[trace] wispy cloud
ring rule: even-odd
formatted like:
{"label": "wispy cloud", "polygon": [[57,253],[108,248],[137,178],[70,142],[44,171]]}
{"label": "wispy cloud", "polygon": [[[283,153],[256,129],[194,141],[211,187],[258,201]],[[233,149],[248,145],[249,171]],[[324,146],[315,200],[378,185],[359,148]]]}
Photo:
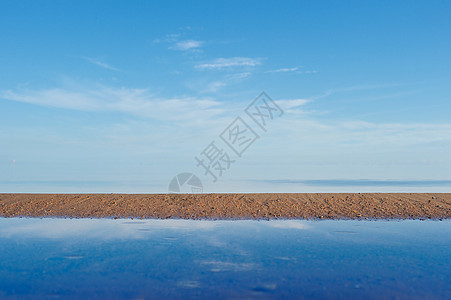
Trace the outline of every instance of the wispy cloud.
{"label": "wispy cloud", "polygon": [[121,71],[121,70],[110,65],[99,60],[88,57],[84,57],[82,58],[89,62],[93,64],[109,70],[117,71]]}
{"label": "wispy cloud", "polygon": [[198,69],[221,69],[235,67],[254,67],[260,65],[261,65],[261,59],[252,58],[244,57],[233,57],[231,58],[218,58],[214,60],[211,62],[199,64],[195,66]]}
{"label": "wispy cloud", "polygon": [[267,223],[269,226],[274,228],[289,229],[299,229],[301,230],[310,229],[310,227],[305,221],[293,220],[279,220],[281,221]]}
{"label": "wispy cloud", "polygon": [[281,99],[274,101],[287,113],[293,113],[297,114],[304,113],[304,111],[299,108],[299,107],[304,105],[311,101],[307,99]]}
{"label": "wispy cloud", "polygon": [[241,73],[229,74],[225,75],[218,79],[212,81],[210,78],[206,79],[202,79],[192,80],[187,82],[187,86],[192,89],[198,92],[203,93],[213,93],[217,92],[230,85],[236,84],[242,82],[252,75],[250,72],[239,72]]}
{"label": "wispy cloud", "polygon": [[298,70],[300,68],[296,67],[292,67],[294,68],[283,68],[272,70],[266,71],[266,73],[272,73],[289,72],[294,72]]}
{"label": "wispy cloud", "polygon": [[175,50],[186,51],[200,48],[204,43],[204,42],[196,40],[185,40],[177,42],[172,46],[168,48]]}
{"label": "wispy cloud", "polygon": [[336,88],[327,90],[322,93],[312,97],[313,101],[314,100],[325,98],[335,94],[343,93],[347,93],[356,91],[360,91],[373,90],[390,88],[399,86],[399,84],[371,84],[367,85],[357,85],[348,87],[340,88]]}
{"label": "wispy cloud", "polygon": [[121,88],[117,88],[100,85],[90,86],[73,84],[75,85],[58,88],[35,90],[28,89],[0,91],[0,98],[44,106],[86,111],[115,111],[142,117],[152,118],[162,120],[195,120],[200,117],[208,119],[222,113],[221,103],[208,98],[183,97],[173,98],[164,98],[156,96],[146,89]]}
{"label": "wispy cloud", "polygon": [[291,68],[282,68],[271,70],[266,71],[265,73],[288,73],[305,74],[313,74],[319,72],[316,70],[300,70],[300,68],[298,67],[293,67]]}
{"label": "wispy cloud", "polygon": [[118,222],[114,220],[73,219],[46,219],[42,220],[31,219],[25,220],[19,224],[15,223],[13,218],[11,221],[0,229],[0,237],[29,236],[33,236],[48,239],[59,239],[65,237],[71,237],[82,236],[89,239],[97,239],[102,238],[106,240],[115,239],[141,239],[146,237],[145,231],[138,231],[137,228],[146,229],[151,229],[169,230],[176,234],[181,231],[209,231],[221,226],[220,222],[207,221],[181,220],[167,219],[169,220],[153,220],[137,221],[129,220],[125,222]]}
{"label": "wispy cloud", "polygon": [[297,71],[297,73],[302,74],[311,74],[318,73],[318,71],[316,70],[306,70],[302,71]]}
{"label": "wispy cloud", "polygon": [[275,102],[284,109],[288,109],[298,107],[302,105],[304,105],[310,101],[311,100],[305,99],[282,99],[280,100],[276,100]]}
{"label": "wispy cloud", "polygon": [[202,261],[201,264],[210,266],[212,270],[219,271],[249,271],[255,269],[259,265],[257,265],[253,263],[240,263],[223,261],[211,260],[212,261],[205,260],[207,261]]}
{"label": "wispy cloud", "polygon": [[[443,145],[451,142],[451,124],[437,124],[415,123],[406,124],[400,123],[377,123],[358,120],[340,121],[322,121],[310,118],[300,119],[293,115],[290,118],[287,113],[287,117],[283,122],[277,123],[273,127],[280,132],[282,136],[295,140],[299,138],[307,154],[310,151],[322,151],[333,144],[337,153],[344,150],[349,151],[351,149],[360,155],[366,155],[366,150],[369,153],[383,151],[398,153],[410,153],[418,150],[420,145],[424,145],[434,143],[443,143]],[[291,149],[298,149],[294,147]]]}
{"label": "wispy cloud", "polygon": [[189,51],[193,52],[197,52],[201,51],[201,47],[205,44],[205,42],[187,37],[187,33],[192,30],[189,26],[180,28],[178,33],[166,34],[165,38],[157,38],[153,40],[154,44],[164,43],[169,44],[168,49],[186,52]]}
{"label": "wispy cloud", "polygon": [[175,34],[167,34],[165,38],[165,41],[168,42],[176,42],[181,36],[181,34],[177,33]]}

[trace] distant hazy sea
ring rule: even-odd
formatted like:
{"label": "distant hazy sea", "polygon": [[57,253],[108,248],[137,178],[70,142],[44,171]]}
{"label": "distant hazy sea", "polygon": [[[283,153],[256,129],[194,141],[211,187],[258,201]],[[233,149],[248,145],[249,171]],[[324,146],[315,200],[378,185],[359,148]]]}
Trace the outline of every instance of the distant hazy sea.
{"label": "distant hazy sea", "polygon": [[[334,192],[451,192],[451,180],[342,180],[331,180],[237,180],[219,181],[215,183],[209,181],[204,183],[204,193],[272,193],[297,193]],[[166,180],[132,181],[123,181],[0,181],[0,193],[167,193],[170,177]]]}

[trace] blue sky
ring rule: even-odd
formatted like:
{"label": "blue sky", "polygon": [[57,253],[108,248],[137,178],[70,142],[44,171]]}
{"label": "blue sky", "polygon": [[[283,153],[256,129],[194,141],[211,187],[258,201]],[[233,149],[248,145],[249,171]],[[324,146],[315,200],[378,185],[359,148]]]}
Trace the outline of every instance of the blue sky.
{"label": "blue sky", "polygon": [[[0,192],[66,191],[71,192],[88,191],[165,192],[171,178],[181,172],[194,172],[200,177],[207,191],[258,191],[248,184],[249,180],[262,183],[310,180],[451,180],[451,92],[451,26],[449,1],[296,1],[121,1],[1,1],[0,9]],[[268,126],[267,132],[258,132],[260,138],[214,184],[194,160],[236,117],[245,115],[243,110],[264,90],[286,112]],[[84,190],[76,185],[62,187],[64,182],[83,182]],[[304,191],[298,186],[289,191]]]}

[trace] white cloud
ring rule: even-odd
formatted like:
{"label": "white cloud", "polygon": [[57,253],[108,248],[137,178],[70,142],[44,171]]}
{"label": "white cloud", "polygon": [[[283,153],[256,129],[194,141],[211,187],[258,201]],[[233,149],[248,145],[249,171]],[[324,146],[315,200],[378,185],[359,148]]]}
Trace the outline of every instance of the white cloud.
{"label": "white cloud", "polygon": [[121,71],[121,70],[112,66],[108,64],[92,58],[86,57],[84,57],[82,58],[93,64],[101,67],[107,69],[115,71]]}
{"label": "white cloud", "polygon": [[303,71],[299,71],[296,73],[305,74],[311,74],[318,73],[318,71],[316,70],[307,70]]}
{"label": "white cloud", "polygon": [[233,57],[231,58],[218,58],[212,61],[212,62],[200,64],[196,65],[195,67],[199,69],[220,69],[234,67],[254,67],[260,65],[261,65],[261,63],[260,59],[251,58],[243,57]]}
{"label": "white cloud", "polygon": [[211,261],[201,261],[201,264],[210,266],[212,270],[217,272],[224,271],[239,271],[237,272],[244,271],[249,271],[254,269],[257,268],[257,265],[253,263],[242,263],[232,262],[213,260],[209,260]]}
{"label": "white cloud", "polygon": [[206,231],[213,230],[225,222],[189,220],[172,219],[160,220],[116,220],[106,219],[102,220],[96,219],[21,219],[13,218],[5,222],[6,224],[0,230],[0,237],[7,238],[18,236],[30,236],[48,239],[57,239],[82,236],[89,239],[102,239],[106,240],[117,239],[140,239],[147,238],[151,231],[172,230],[175,234],[179,231]]}
{"label": "white cloud", "polygon": [[208,98],[181,97],[175,98],[164,98],[155,96],[146,89],[118,88],[109,87],[101,85],[89,86],[78,86],[37,90],[32,90],[28,89],[0,91],[0,97],[9,100],[23,102],[38,105],[62,108],[85,111],[115,111],[143,117],[153,118],[161,120],[191,120],[201,118],[210,118],[222,113],[223,109],[221,103]]}
{"label": "white cloud", "polygon": [[185,51],[200,48],[203,44],[203,42],[202,41],[192,40],[184,40],[176,43],[171,47],[169,48],[172,49],[176,50]]}
{"label": "white cloud", "polygon": [[179,39],[181,35],[179,34],[167,34],[165,38],[165,41],[168,42],[174,42],[178,40]]}
{"label": "white cloud", "polygon": [[329,89],[322,93],[313,97],[310,97],[314,100],[316,100],[328,97],[335,94],[347,93],[352,92],[359,91],[374,90],[388,88],[395,87],[399,85],[400,84],[382,84],[384,85],[377,84],[374,84],[370,85],[359,85],[342,88]]}
{"label": "white cloud", "polygon": [[276,100],[275,102],[284,109],[288,109],[298,107],[302,105],[304,105],[310,101],[306,99],[283,99],[281,100]]}
{"label": "white cloud", "polygon": [[334,145],[334,151],[341,151],[337,149],[351,149],[362,154],[366,151],[377,151],[382,150],[387,152],[401,149],[410,151],[414,151],[413,146],[417,146],[438,143],[447,143],[451,142],[451,124],[436,124],[414,123],[405,124],[401,123],[377,123],[358,120],[340,121],[328,120],[330,121],[320,121],[312,119],[300,119],[293,115],[287,115],[287,118],[274,124],[274,131],[280,132],[280,136],[285,136],[290,138],[290,140],[297,140],[302,141],[303,147],[308,147],[322,149],[329,149],[330,145]]}
{"label": "white cloud", "polygon": [[201,79],[191,80],[186,83],[189,88],[196,91],[200,93],[215,93],[219,91],[227,86],[238,83],[242,82],[252,75],[250,72],[240,72],[242,73],[228,74],[223,76],[219,79],[211,81],[210,78],[206,79],[207,78]]}
{"label": "white cloud", "polygon": [[299,108],[299,107],[304,105],[309,102],[310,102],[310,100],[304,99],[283,99],[279,100],[274,101],[287,113],[300,114],[305,112]]}
{"label": "white cloud", "polygon": [[298,74],[313,74],[319,72],[316,70],[299,70],[299,67],[294,67],[290,68],[283,68],[266,71],[265,73],[285,73],[294,72]]}
{"label": "white cloud", "polygon": [[199,90],[199,92],[204,93],[213,93],[217,92],[227,86],[227,82],[225,81],[217,80],[219,81],[214,81],[207,84],[206,86]]}
{"label": "white cloud", "polygon": [[307,225],[307,222],[298,220],[280,220],[276,222],[270,222],[269,221],[268,226],[275,228],[288,229],[299,229],[301,230],[310,229],[310,227],[311,226]]}
{"label": "white cloud", "polygon": [[[301,118],[294,114],[286,113],[283,118],[272,123],[264,142],[254,147],[261,147],[259,153],[268,153],[274,151],[274,156],[269,158],[259,154],[246,160],[254,169],[242,178],[255,178],[266,172],[264,168],[258,169],[262,160],[273,162],[278,174],[279,178],[290,179],[308,178],[325,179],[337,178],[370,179],[415,179],[419,180],[430,179],[449,179],[449,173],[451,158],[450,152],[451,140],[451,124],[401,123],[381,123],[358,120],[343,120],[331,118],[322,118],[316,119],[316,114],[304,114]],[[303,186],[298,186],[298,191],[302,190]],[[240,170],[241,174],[245,172]]]}
{"label": "white cloud", "polygon": [[267,71],[266,73],[272,73],[289,72],[294,72],[298,70],[300,68],[296,67],[292,67],[294,68],[283,68],[272,70]]}

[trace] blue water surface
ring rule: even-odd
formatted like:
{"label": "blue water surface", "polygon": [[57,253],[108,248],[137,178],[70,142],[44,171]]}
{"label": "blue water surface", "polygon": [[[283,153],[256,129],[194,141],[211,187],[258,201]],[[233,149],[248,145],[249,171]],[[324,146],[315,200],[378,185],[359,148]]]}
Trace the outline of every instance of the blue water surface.
{"label": "blue water surface", "polygon": [[137,299],[185,299],[190,298],[213,299],[396,299],[451,299],[450,283],[451,279],[451,221],[312,221],[290,220],[266,221],[123,220],[101,219],[37,219],[1,218],[0,223],[0,298],[73,299],[114,299],[118,298]]}

